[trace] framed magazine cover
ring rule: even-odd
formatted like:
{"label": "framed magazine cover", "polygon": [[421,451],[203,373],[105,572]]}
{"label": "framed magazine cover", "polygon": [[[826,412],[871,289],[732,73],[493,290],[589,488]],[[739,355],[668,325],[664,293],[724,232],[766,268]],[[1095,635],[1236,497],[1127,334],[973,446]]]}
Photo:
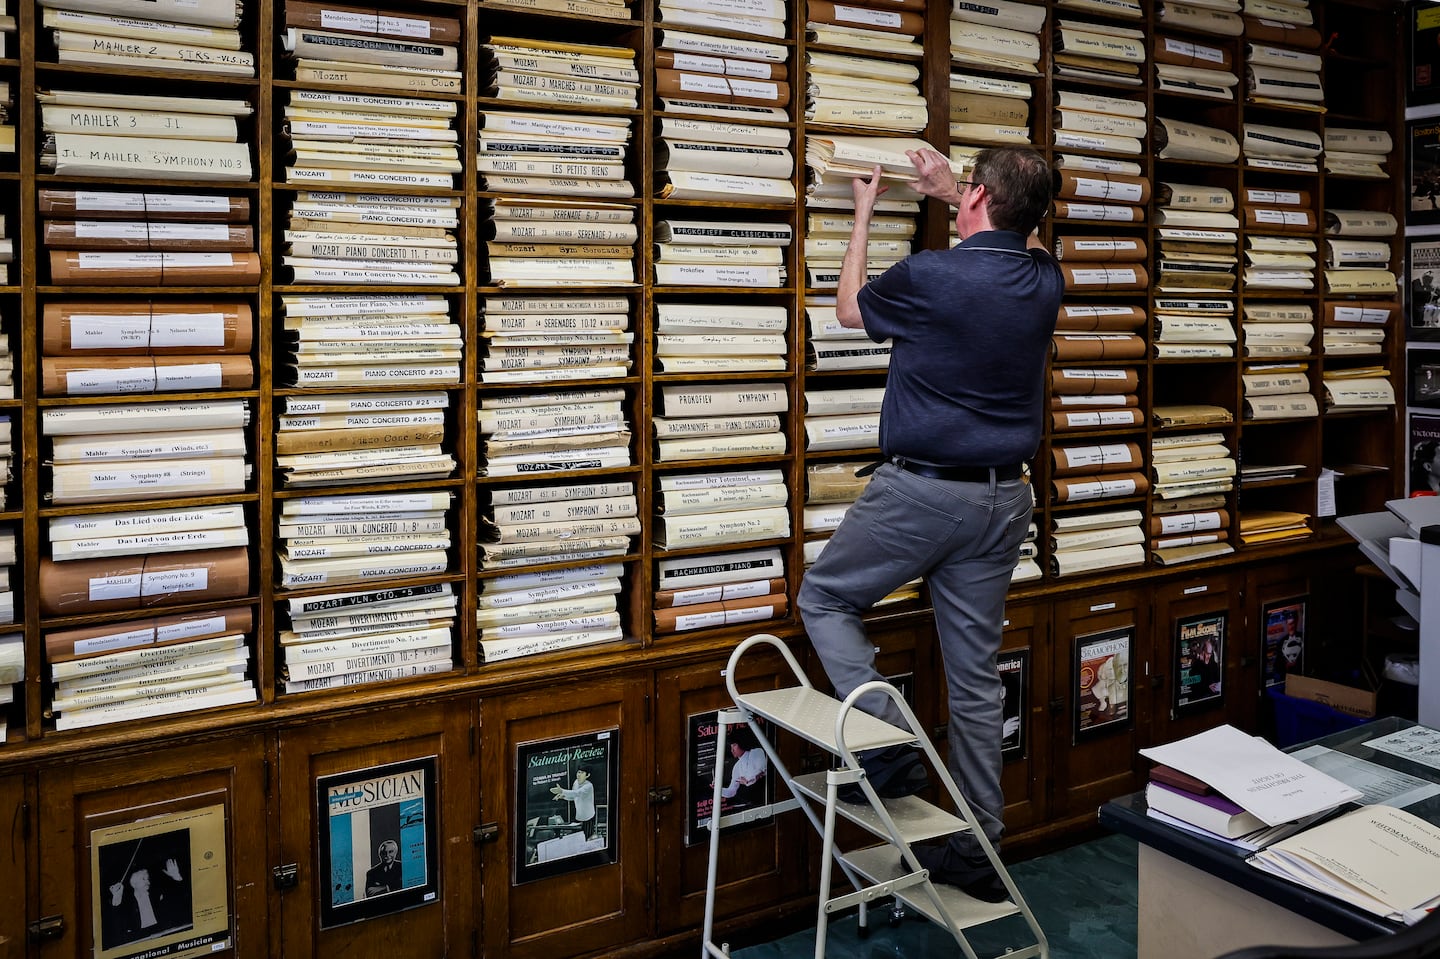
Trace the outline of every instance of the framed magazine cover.
{"label": "framed magazine cover", "polygon": [[233,946],[226,806],[219,802],[207,805],[167,808],[158,813],[149,807],[141,818],[98,825],[89,832],[90,885],[89,895],[95,959],[125,959],[129,957],[185,957],[207,955]]}
{"label": "framed magazine cover", "polygon": [[619,727],[578,735],[518,744],[516,758],[515,884],[519,884],[617,862],[619,817],[615,814],[618,793]]}
{"label": "framed magazine cover", "polygon": [[[720,764],[722,816],[771,806],[774,798],[774,776],[770,773],[769,758],[747,723],[726,724],[726,750]],[[716,755],[719,727],[717,710],[687,716],[686,728],[686,821],[685,840],[687,847],[708,841],[713,807],[713,786],[717,768]],[[771,816],[758,816],[753,822],[764,822]],[[724,827],[726,832],[741,826],[737,825]]]}
{"label": "framed magazine cover", "polygon": [[1440,117],[1407,122],[1407,141],[1409,164],[1409,198],[1406,217],[1406,225],[1427,225],[1440,223]]}
{"label": "framed magazine cover", "polygon": [[1025,719],[1028,712],[1029,648],[1002,651],[998,654],[996,662],[1002,685],[1002,729],[1001,752],[1003,761],[1008,762],[1023,759],[1026,754],[1028,740]]}
{"label": "framed magazine cover", "polygon": [[1408,479],[1407,496],[1434,494],[1440,495],[1440,415],[1411,414],[1409,418],[1408,451]]}
{"label": "framed magazine cover", "polygon": [[1283,684],[1287,675],[1292,672],[1304,673],[1304,635],[1308,597],[1300,596],[1271,602],[1263,605],[1262,614],[1263,684],[1267,687]]}
{"label": "framed magazine cover", "polygon": [[1440,408],[1440,350],[1418,347],[1406,351],[1407,360],[1408,402],[1411,407]]}
{"label": "framed magazine cover", "polygon": [[1133,677],[1130,667],[1134,649],[1135,629],[1134,625],[1115,628],[1075,637],[1074,656],[1074,738],[1077,742],[1129,728],[1132,722],[1131,704],[1133,689]]}
{"label": "framed magazine cover", "polygon": [[1407,242],[1405,305],[1407,339],[1413,341],[1440,340],[1440,238],[1434,239],[1412,239]]}
{"label": "framed magazine cover", "polygon": [[315,884],[320,894],[320,928],[325,929],[382,916],[438,901],[439,881],[437,779],[437,758],[432,756],[320,777],[314,782],[319,834],[317,875],[329,881]]}
{"label": "framed magazine cover", "polygon": [[1174,625],[1173,652],[1172,717],[1222,705],[1224,700],[1223,680],[1228,613],[1223,611],[1175,619]]}

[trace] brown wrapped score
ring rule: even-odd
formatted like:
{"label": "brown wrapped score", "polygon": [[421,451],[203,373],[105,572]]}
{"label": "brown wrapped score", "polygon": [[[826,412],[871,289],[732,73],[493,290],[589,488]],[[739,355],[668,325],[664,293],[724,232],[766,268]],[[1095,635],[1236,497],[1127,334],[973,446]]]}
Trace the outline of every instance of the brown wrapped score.
{"label": "brown wrapped score", "polygon": [[1070,447],[1066,446],[1052,447],[1052,476],[1068,476],[1120,472],[1136,469],[1142,465],[1142,455],[1138,444],[1133,442]]}
{"label": "brown wrapped score", "polygon": [[1199,42],[1167,37],[1157,37],[1154,41],[1152,51],[1154,62],[1159,63],[1206,69],[1217,69],[1228,70],[1232,63],[1232,56],[1229,49]]}
{"label": "brown wrapped score", "polygon": [[104,356],[46,357],[42,359],[42,392],[46,395],[86,395],[137,392],[194,392],[218,389],[250,389],[254,384],[253,365],[249,355],[187,355],[154,357]]}
{"label": "brown wrapped score", "polygon": [[949,118],[951,122],[963,122],[989,124],[1004,126],[1028,126],[1031,110],[1027,100],[1016,97],[997,96],[951,91],[949,105]]}
{"label": "brown wrapped score", "polygon": [[1082,264],[1060,263],[1066,291],[1123,291],[1146,290],[1150,285],[1149,275],[1143,263],[1133,263],[1118,265]]}
{"label": "brown wrapped score", "polygon": [[260,278],[260,263],[257,253],[181,253],[159,252],[114,253],[78,251],[50,251],[51,281],[59,285],[139,286],[184,286],[188,285],[245,286],[257,284]]}
{"label": "brown wrapped score", "polygon": [[1105,236],[1065,236],[1055,239],[1055,255],[1058,260],[1076,262],[1142,262],[1147,259],[1148,251],[1145,241],[1141,237]]}
{"label": "brown wrapped score", "polygon": [[218,636],[249,633],[253,624],[253,611],[248,607],[229,607],[221,609],[198,611],[175,615],[149,618],[48,633],[45,637],[46,660],[53,663],[75,660],[141,646],[152,648]]}
{"label": "brown wrapped score", "polygon": [[785,593],[685,606],[653,609],[655,628],[658,633],[670,633],[681,631],[681,620],[693,617],[704,617],[702,621],[685,628],[702,628],[782,617],[788,613],[788,601]]}
{"label": "brown wrapped score", "polygon": [[1066,368],[1051,370],[1051,393],[1066,395],[1124,394],[1133,393],[1138,387],[1138,372],[1132,368],[1103,370]]}
{"label": "brown wrapped score", "polygon": [[1317,229],[1316,219],[1312,210],[1301,208],[1282,208],[1260,207],[1247,204],[1243,208],[1245,229],[1259,232],[1276,233],[1314,233]]}
{"label": "brown wrapped score", "polygon": [[64,221],[50,220],[44,224],[43,245],[53,249],[100,250],[133,250],[213,252],[254,250],[255,246],[252,226],[242,224],[216,223],[184,223],[110,220],[92,220]]}
{"label": "brown wrapped score", "polygon": [[42,316],[43,353],[49,356],[235,354],[249,353],[253,340],[253,316],[250,306],[245,302],[181,301],[76,301],[45,303]]}
{"label": "brown wrapped score", "polygon": [[1226,509],[1153,516],[1149,519],[1148,535],[1152,537],[1165,537],[1219,531],[1223,531],[1230,526],[1230,515]]}
{"label": "brown wrapped score", "polygon": [[1143,415],[1137,406],[1117,408],[1073,409],[1052,412],[1052,429],[1057,432],[1096,429],[1117,429],[1142,425],[1144,421]]}
{"label": "brown wrapped score", "polygon": [[1356,323],[1381,326],[1399,314],[1400,304],[1394,302],[1330,300],[1324,304],[1324,321],[1325,325]]}
{"label": "brown wrapped score", "polygon": [[440,44],[458,44],[461,35],[459,19],[429,15],[414,11],[409,5],[402,5],[400,9],[387,9],[383,15],[386,21],[404,20],[395,29],[381,30],[377,22],[375,29],[368,29],[368,21],[378,20],[381,13],[372,7],[355,7],[297,0],[288,0],[284,5],[285,22],[287,26],[375,36],[396,36],[408,41],[425,40]]}
{"label": "brown wrapped score", "polygon": [[919,37],[924,32],[924,18],[921,13],[904,10],[885,9],[879,10],[863,6],[835,3],[828,0],[808,0],[808,20],[817,23],[844,26]]}
{"label": "brown wrapped score", "polygon": [[1134,334],[1116,333],[1091,333],[1079,334],[1057,333],[1052,340],[1052,357],[1058,361],[1127,360],[1144,358],[1146,354],[1146,345],[1143,337]]}
{"label": "brown wrapped score", "polygon": [[1143,307],[1132,305],[1108,304],[1062,304],[1057,320],[1056,330],[1064,332],[1101,332],[1135,330],[1145,325],[1148,317]]}
{"label": "brown wrapped score", "polygon": [[250,566],[246,547],[156,555],[152,557],[125,557],[57,562],[47,558],[39,562],[39,597],[42,614],[53,616],[78,615],[154,607],[168,603],[184,603],[241,598],[248,592]]}
{"label": "brown wrapped score", "polygon": [[187,195],[179,194],[41,189],[38,196],[41,216],[71,219],[102,219],[203,222],[242,222],[250,220],[250,200],[242,196]]}
{"label": "brown wrapped score", "polygon": [[1320,49],[1322,39],[1318,30],[1312,26],[1304,26],[1244,16],[1244,36],[1247,41],[1301,48],[1309,50]]}
{"label": "brown wrapped score", "polygon": [[[702,603],[691,602],[677,607],[676,600],[681,598],[701,596],[723,596],[727,590],[734,592],[738,587],[746,587],[745,592],[762,589],[765,591],[753,598],[760,599],[770,599],[777,595],[784,596],[787,583],[783,577],[766,580],[758,580],[748,583],[731,583],[685,589],[657,590],[654,594],[653,608],[675,608],[679,614]],[[734,603],[747,597],[731,596],[726,598],[711,600],[716,603]]]}
{"label": "brown wrapped score", "polygon": [[689,54],[657,49],[654,53],[654,66],[662,69],[706,73],[722,73],[727,76],[749,79],[785,81],[788,75],[785,64],[745,60],[742,68],[729,67],[729,59],[711,55]]}
{"label": "brown wrapped score", "polygon": [[1069,478],[1055,478],[1051,483],[1053,503],[1080,502],[1145,495],[1150,490],[1150,483],[1146,475],[1137,471]]}
{"label": "brown wrapped score", "polygon": [[717,102],[744,105],[772,106],[788,103],[790,95],[789,83],[781,81],[769,81],[663,69],[656,69],[656,91],[659,96],[707,102]]}
{"label": "brown wrapped score", "polygon": [[1150,194],[1149,178],[1112,173],[1060,170],[1057,174],[1056,197],[1061,199],[1086,200],[1104,203],[1142,204],[1148,201]]}
{"label": "brown wrapped score", "polygon": [[1144,207],[1119,204],[1104,204],[1088,201],[1055,200],[1053,204],[1055,218],[1083,221],[1144,223],[1145,211]]}
{"label": "brown wrapped score", "polygon": [[1310,190],[1246,187],[1242,192],[1242,203],[1260,206],[1275,206],[1312,207]]}

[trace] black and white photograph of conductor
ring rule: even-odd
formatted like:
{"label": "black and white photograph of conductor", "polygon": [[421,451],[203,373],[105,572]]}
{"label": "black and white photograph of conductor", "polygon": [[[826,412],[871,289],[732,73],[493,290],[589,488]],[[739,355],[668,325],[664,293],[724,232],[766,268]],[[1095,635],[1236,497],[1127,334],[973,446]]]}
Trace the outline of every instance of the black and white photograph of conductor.
{"label": "black and white photograph of conductor", "polygon": [[102,882],[101,925],[102,950],[107,950],[192,927],[192,893],[189,877],[189,830],[177,831],[104,846],[98,851]]}

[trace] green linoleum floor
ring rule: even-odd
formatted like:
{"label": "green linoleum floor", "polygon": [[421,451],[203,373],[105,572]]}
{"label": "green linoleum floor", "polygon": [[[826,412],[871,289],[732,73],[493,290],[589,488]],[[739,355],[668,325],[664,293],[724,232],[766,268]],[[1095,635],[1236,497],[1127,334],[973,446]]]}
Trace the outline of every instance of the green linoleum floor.
{"label": "green linoleum floor", "polygon": [[[1011,866],[1011,873],[1049,941],[1051,959],[1132,959],[1136,958],[1137,880],[1137,849],[1135,841],[1121,836],[1110,836]],[[871,933],[866,939],[859,938],[854,913],[830,924],[826,959],[919,959],[963,955],[955,941],[939,927],[912,916],[896,926],[888,925],[888,907],[871,911]],[[734,949],[733,959],[809,959],[814,956],[814,929],[809,929],[769,943]],[[971,933],[970,942],[980,957],[1002,955],[1006,947],[1029,945],[1023,925],[1017,917]],[[1004,923],[1019,923],[1018,929]]]}

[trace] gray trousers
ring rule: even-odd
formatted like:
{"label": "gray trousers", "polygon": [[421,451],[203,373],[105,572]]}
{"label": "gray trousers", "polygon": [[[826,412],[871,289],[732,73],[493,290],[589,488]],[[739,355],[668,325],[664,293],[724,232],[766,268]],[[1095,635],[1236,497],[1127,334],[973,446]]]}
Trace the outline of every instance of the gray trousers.
{"label": "gray trousers", "polygon": [[[949,770],[992,844],[1003,834],[1001,789],[1002,687],[994,662],[1001,642],[1004,601],[1033,510],[1029,485],[1020,480],[980,483],[936,480],[909,473],[887,463],[880,468],[804,578],[796,601],[807,632],[838,695],[842,698],[867,681],[882,679],[861,617],[874,603],[902,584],[923,574],[930,587],[949,696]],[[903,728],[903,720],[888,697],[871,694],[858,703],[862,709]],[[961,855],[977,855],[981,851],[967,832],[951,838],[951,848]]]}

